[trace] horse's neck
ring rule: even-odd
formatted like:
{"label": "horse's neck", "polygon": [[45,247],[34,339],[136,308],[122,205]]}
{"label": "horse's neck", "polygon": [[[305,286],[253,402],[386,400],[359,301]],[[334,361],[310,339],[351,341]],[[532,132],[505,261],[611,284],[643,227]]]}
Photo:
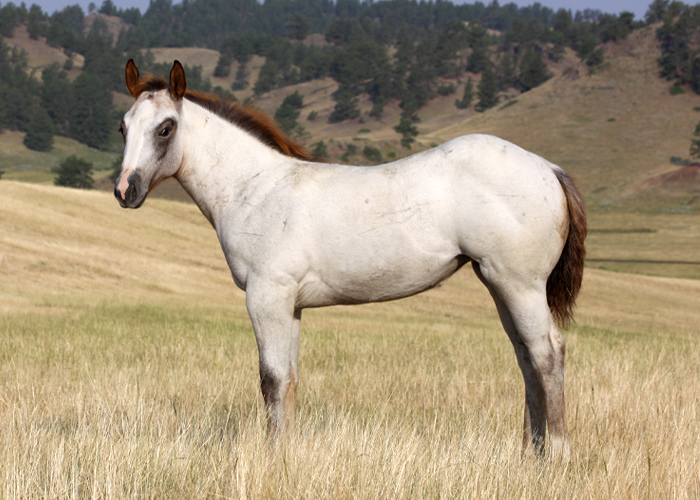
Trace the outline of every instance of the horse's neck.
{"label": "horse's neck", "polygon": [[183,163],[176,175],[177,179],[199,207],[202,212],[214,227],[218,229],[221,212],[232,205],[245,203],[247,194],[254,188],[273,181],[271,177],[282,175],[290,159],[276,152],[236,126],[184,99],[184,126],[182,131],[184,143]]}

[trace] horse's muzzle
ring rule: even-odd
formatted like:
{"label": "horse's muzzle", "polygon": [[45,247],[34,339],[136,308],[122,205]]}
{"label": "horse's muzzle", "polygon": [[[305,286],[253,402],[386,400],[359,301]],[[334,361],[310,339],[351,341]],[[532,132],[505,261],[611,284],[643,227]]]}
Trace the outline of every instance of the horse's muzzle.
{"label": "horse's muzzle", "polygon": [[122,208],[138,208],[143,205],[148,191],[142,188],[143,183],[142,183],[140,175],[136,172],[132,172],[128,178],[128,185],[122,197],[119,187],[120,181],[118,178],[115,186],[114,193]]}

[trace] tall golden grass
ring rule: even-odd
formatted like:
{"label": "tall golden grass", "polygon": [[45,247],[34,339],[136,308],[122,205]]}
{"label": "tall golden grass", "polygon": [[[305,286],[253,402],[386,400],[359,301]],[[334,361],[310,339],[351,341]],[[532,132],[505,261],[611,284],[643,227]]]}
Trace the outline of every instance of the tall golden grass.
{"label": "tall golden grass", "polygon": [[0,200],[0,498],[699,498],[700,486],[700,281],[587,270],[576,323],[567,334],[567,421],[574,455],[569,463],[520,457],[523,387],[515,358],[486,292],[468,269],[459,273],[442,288],[400,302],[304,311],[296,427],[286,442],[275,448],[266,443],[263,408],[258,386],[256,348],[241,292],[234,290],[213,232],[192,206],[152,200],[139,212],[120,211],[108,195],[1,181]]}

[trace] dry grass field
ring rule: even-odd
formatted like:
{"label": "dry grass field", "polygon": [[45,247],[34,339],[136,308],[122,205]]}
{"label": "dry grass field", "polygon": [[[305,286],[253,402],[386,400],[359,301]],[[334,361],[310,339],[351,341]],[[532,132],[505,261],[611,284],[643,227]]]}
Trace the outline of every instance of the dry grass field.
{"label": "dry grass field", "polygon": [[[266,443],[257,374],[257,353],[242,294],[232,283],[214,233],[193,205],[150,199],[140,211],[121,211],[109,194],[0,181],[0,498],[699,498],[700,485],[700,280],[633,274],[588,268],[574,326],[568,331],[567,382],[568,422],[573,453],[570,463],[520,457],[523,387],[515,359],[487,293],[467,268],[441,288],[398,302],[304,311],[296,428],[284,446],[272,450]],[[697,246],[698,216],[652,220],[595,214],[589,252],[630,257],[633,238],[662,239],[677,252],[673,257],[689,260]],[[650,244],[644,257],[660,258],[665,251]],[[688,230],[695,236],[695,246],[682,242]]]}

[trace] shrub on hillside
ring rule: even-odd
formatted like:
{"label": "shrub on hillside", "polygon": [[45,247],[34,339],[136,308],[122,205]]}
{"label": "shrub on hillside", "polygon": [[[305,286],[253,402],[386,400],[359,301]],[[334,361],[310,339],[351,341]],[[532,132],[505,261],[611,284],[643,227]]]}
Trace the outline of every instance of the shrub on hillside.
{"label": "shrub on hillside", "polygon": [[312,144],[312,155],[318,158],[328,158],[328,150],[326,145],[324,141],[320,141]]}
{"label": "shrub on hillside", "polygon": [[50,151],[53,145],[54,135],[53,121],[44,107],[40,106],[34,110],[31,116],[23,142],[27,148],[35,151],[44,152]]}
{"label": "shrub on hillside", "polygon": [[370,161],[376,163],[382,163],[383,159],[381,152],[376,148],[368,145],[364,147],[363,151],[363,155]]}
{"label": "shrub on hillside", "polygon": [[51,170],[58,175],[54,180],[54,185],[84,189],[92,189],[94,184],[94,180],[92,176],[93,164],[79,158],[75,155],[71,155],[61,162],[58,167],[55,167]]}

